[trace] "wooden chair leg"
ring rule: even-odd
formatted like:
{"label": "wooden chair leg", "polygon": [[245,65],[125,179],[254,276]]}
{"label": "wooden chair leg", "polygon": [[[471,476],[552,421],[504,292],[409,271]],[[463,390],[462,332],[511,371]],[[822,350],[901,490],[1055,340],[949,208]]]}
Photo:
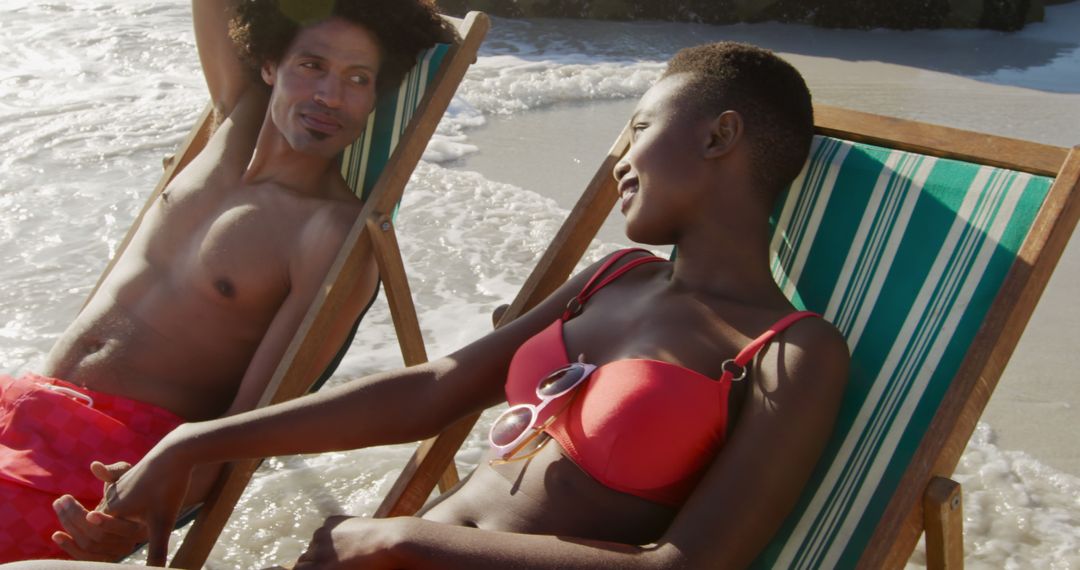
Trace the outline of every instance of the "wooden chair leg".
{"label": "wooden chair leg", "polygon": [[[373,250],[383,284],[405,364],[410,366],[426,362],[428,360],[409,286],[391,218],[385,215],[371,217],[367,223]],[[439,479],[439,489],[443,493],[458,483],[459,477],[455,466],[452,461]]]}
{"label": "wooden chair leg", "polygon": [[963,525],[961,487],[959,483],[945,477],[934,477],[927,486],[923,497],[924,524],[926,539],[927,570],[962,570],[964,561],[963,550]]}

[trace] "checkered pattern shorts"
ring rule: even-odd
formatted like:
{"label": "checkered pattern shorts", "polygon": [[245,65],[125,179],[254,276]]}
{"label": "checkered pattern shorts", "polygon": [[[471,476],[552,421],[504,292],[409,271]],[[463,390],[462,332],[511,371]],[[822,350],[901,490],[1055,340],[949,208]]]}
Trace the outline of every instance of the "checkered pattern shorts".
{"label": "checkered pattern shorts", "polygon": [[103,485],[90,473],[89,464],[95,460],[110,463],[121,461],[135,463],[161,438],[183,421],[180,417],[156,406],[112,395],[93,392],[63,381],[29,374],[17,379],[0,374],[0,563],[17,560],[67,557],[52,541],[51,536],[60,526],[51,503],[63,494],[70,494],[90,509],[101,500]]}

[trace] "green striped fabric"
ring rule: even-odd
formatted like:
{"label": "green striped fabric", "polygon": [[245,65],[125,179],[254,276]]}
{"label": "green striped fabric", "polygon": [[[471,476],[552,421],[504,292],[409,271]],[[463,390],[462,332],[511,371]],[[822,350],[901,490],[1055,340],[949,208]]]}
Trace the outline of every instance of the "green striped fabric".
{"label": "green striped fabric", "polygon": [[351,145],[344,150],[341,159],[343,176],[346,182],[362,199],[366,199],[375,184],[410,120],[451,46],[447,44],[439,44],[419,54],[416,66],[406,75],[398,89],[381,94],[369,119],[365,132]]}
{"label": "green striped fabric", "polygon": [[[441,64],[451,47],[448,43],[437,45],[419,54],[417,63],[402,81],[398,89],[381,94],[372,113],[369,117],[366,130],[355,142],[344,150],[341,156],[341,173],[346,182],[360,198],[366,200],[374,187],[425,93],[427,88],[434,79]],[[361,320],[375,298],[374,294],[371,300],[358,317],[344,343],[310,391],[317,391],[326,383],[336,370],[351,344]],[[398,209],[396,205],[392,215],[396,217]]]}
{"label": "green striped fabric", "polygon": [[850,568],[858,561],[1002,283],[1053,181],[1044,177],[817,136],[807,165],[774,213],[775,230],[772,245],[774,278],[797,306],[822,313],[847,338],[852,357],[851,374],[835,432],[794,513],[755,564],[759,568]]}

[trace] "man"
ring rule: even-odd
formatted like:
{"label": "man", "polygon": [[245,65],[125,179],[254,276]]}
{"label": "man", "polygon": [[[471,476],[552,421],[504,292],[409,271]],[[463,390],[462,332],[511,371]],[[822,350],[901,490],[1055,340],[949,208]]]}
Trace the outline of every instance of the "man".
{"label": "man", "polygon": [[[341,178],[335,157],[363,131],[380,87],[395,86],[421,50],[449,37],[446,26],[426,0],[357,0],[337,2],[301,2],[196,0],[192,5],[197,45],[214,110],[215,130],[204,148],[164,189],[101,287],[50,351],[41,376],[0,377],[0,506],[0,561],[58,556],[95,557],[88,549],[109,551],[116,544],[76,542],[60,529],[51,503],[66,492],[54,507],[67,520],[79,519],[100,500],[101,484],[88,472],[89,459],[136,460],[178,423],[228,415],[253,407],[300,323],[362,206]],[[376,285],[375,261],[368,259],[364,293],[352,299],[349,316],[335,323],[320,360],[328,363]]]}

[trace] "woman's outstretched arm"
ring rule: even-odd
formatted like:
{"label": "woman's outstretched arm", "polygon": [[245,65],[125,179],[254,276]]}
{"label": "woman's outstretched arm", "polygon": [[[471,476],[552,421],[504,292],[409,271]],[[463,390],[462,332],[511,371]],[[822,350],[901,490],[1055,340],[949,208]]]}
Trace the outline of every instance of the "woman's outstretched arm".
{"label": "woman's outstretched arm", "polygon": [[629,545],[567,537],[531,535],[449,525],[408,517],[380,520],[334,516],[318,531],[296,568],[618,568],[739,568],[747,566],[768,542],[796,502],[830,434],[847,377],[848,355],[846,345],[835,329],[823,321],[809,320],[791,329],[763,355],[755,369],[755,381],[737,425],[722,451],[661,539],[652,545]]}

